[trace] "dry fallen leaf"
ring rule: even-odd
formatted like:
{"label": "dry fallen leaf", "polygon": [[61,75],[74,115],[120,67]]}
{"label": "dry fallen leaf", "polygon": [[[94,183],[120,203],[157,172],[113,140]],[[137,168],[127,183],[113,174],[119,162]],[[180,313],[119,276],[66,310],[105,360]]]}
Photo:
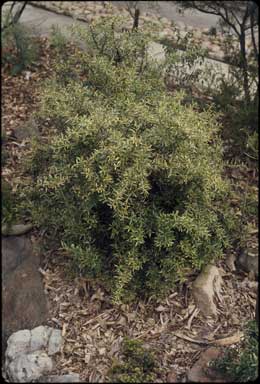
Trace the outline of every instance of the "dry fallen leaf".
{"label": "dry fallen leaf", "polygon": [[156,308],[154,309],[158,312],[162,312],[167,310],[167,308],[161,305],[160,305]]}

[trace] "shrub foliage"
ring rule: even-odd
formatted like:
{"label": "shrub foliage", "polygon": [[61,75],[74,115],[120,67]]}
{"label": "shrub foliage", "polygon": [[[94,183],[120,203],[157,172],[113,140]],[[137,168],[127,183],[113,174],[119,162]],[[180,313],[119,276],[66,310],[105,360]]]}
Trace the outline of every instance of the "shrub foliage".
{"label": "shrub foliage", "polygon": [[123,342],[123,362],[114,364],[110,370],[110,381],[120,383],[145,383],[154,382],[156,377],[157,365],[158,365],[152,352],[144,348],[140,340],[134,340],[126,338]]}
{"label": "shrub foliage", "polygon": [[27,68],[31,65],[37,60],[39,53],[39,47],[37,43],[35,38],[32,37],[32,32],[29,28],[18,22],[6,28],[3,32],[1,37],[2,49],[2,64],[8,64],[11,70],[10,71],[12,75],[18,74],[22,71]]}
{"label": "shrub foliage", "polygon": [[115,301],[145,292],[149,295],[163,291],[185,276],[192,269],[201,268],[204,264],[221,255],[224,247],[228,244],[227,230],[229,226],[225,205],[228,187],[222,176],[222,148],[217,136],[219,126],[211,109],[198,114],[192,105],[184,106],[181,92],[174,96],[167,93],[164,80],[165,68],[149,58],[147,52],[148,37],[140,31],[120,32],[120,19],[107,20],[105,25],[92,25],[89,30],[75,31],[75,35],[87,42],[88,49],[58,63],[56,77],[50,81],[43,92],[40,118],[51,123],[56,130],[47,142],[36,142],[32,150],[28,168],[34,179],[34,183],[24,189],[34,222],[46,227],[73,256],[74,264],[86,276],[101,279],[112,289]]}

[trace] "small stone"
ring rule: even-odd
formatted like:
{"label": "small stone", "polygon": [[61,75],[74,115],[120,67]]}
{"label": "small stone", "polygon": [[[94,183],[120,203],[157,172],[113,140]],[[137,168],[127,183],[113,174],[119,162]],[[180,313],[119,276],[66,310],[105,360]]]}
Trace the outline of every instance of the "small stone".
{"label": "small stone", "polygon": [[50,355],[50,356],[59,352],[61,348],[63,343],[63,339],[61,334],[61,330],[55,329],[53,329],[49,339],[48,348],[48,355]]}
{"label": "small stone", "polygon": [[234,254],[230,253],[226,258],[226,264],[231,272],[235,271],[236,269],[235,264],[235,260],[236,258]]}
{"label": "small stone", "polygon": [[31,332],[28,330],[21,330],[17,332],[16,332],[11,335],[7,341],[6,358],[12,360],[14,360],[18,355],[26,353],[30,351],[30,346]]}
{"label": "small stone", "polygon": [[105,355],[106,353],[106,348],[100,348],[99,351],[100,356],[101,355]]}
{"label": "small stone", "polygon": [[224,377],[214,370],[214,375],[211,373],[213,373],[213,369],[209,368],[209,362],[213,360],[214,360],[220,356],[221,350],[214,347],[210,347],[204,352],[200,355],[200,357],[189,371],[188,370],[187,376],[187,380],[190,382],[197,382],[201,383],[208,382],[229,382]]}
{"label": "small stone", "polygon": [[36,380],[44,374],[51,372],[53,368],[53,364],[51,358],[44,352],[40,351],[36,351],[28,354],[22,354],[16,357],[7,367],[7,374],[11,382],[31,382]]}
{"label": "small stone", "polygon": [[238,264],[241,268],[247,272],[256,275],[254,276],[258,276],[258,262],[259,264],[258,257],[258,252],[254,252],[246,251],[246,250],[240,253],[238,260]]}
{"label": "small stone", "polygon": [[217,316],[217,311],[216,306],[213,299],[214,299],[215,293],[219,298],[220,292],[220,288],[222,280],[220,273],[217,267],[211,264],[209,264],[204,268],[196,279],[193,283],[192,289],[192,293],[196,304],[204,316]]}
{"label": "small stone", "polygon": [[235,325],[239,325],[241,322],[236,314],[232,314],[231,317],[232,323]]}
{"label": "small stone", "polygon": [[173,370],[171,373],[170,371],[167,375],[167,383],[176,383],[177,381],[177,375]]}

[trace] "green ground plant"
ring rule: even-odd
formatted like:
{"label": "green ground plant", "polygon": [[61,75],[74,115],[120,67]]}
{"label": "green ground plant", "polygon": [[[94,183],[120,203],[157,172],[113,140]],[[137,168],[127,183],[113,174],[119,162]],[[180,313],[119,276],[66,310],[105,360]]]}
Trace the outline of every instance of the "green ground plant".
{"label": "green ground plant", "polygon": [[156,375],[155,371],[157,366],[155,358],[153,354],[149,351],[143,347],[142,343],[138,340],[134,340],[126,338],[123,342],[123,362],[114,364],[109,373],[110,379],[111,382],[124,383],[150,383],[155,381]]}
{"label": "green ground plant", "polygon": [[259,340],[259,331],[257,323],[255,321],[251,321],[246,324],[245,331],[245,338],[239,347],[233,349],[229,348],[224,354],[224,356],[214,361],[213,366],[226,375],[231,381],[236,382],[252,382],[257,380],[258,376],[258,362]]}
{"label": "green ground plant", "polygon": [[222,177],[223,166],[221,142],[218,137],[219,126],[214,112],[210,109],[200,113],[195,110],[193,105],[184,105],[182,93],[168,94],[164,76],[168,69],[149,58],[147,52],[149,37],[141,31],[123,32],[121,19],[112,18],[104,22],[90,25],[89,29],[75,30],[75,35],[86,43],[88,49],[57,64],[57,77],[49,81],[42,93],[42,106],[38,116],[54,127],[56,132],[43,142],[35,140],[26,169],[33,176],[33,183],[21,188],[22,200],[29,211],[35,224],[44,227],[73,255],[75,269],[84,275],[101,280],[111,289],[114,301],[131,300],[137,294],[153,295],[163,293],[177,281],[184,280],[187,274],[220,257],[229,243],[229,232],[234,226],[228,205],[229,184]]}

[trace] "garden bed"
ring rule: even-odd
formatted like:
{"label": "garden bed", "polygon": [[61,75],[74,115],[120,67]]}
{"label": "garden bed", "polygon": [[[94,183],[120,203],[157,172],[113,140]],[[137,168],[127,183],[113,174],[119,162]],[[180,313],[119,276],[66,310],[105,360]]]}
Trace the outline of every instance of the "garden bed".
{"label": "garden bed", "polygon": [[[191,286],[196,276],[192,273],[187,282],[172,290],[164,299],[158,300],[153,299],[139,300],[132,304],[112,305],[111,297],[101,285],[94,285],[82,277],[74,278],[67,272],[70,255],[61,249],[54,247],[48,251],[42,250],[43,265],[40,271],[43,277],[46,294],[50,303],[50,317],[48,321],[49,326],[61,328],[65,342],[62,352],[57,361],[57,373],[79,372],[83,381],[92,382],[105,382],[109,381],[108,372],[115,360],[121,358],[121,343],[125,336],[143,341],[145,346],[154,351],[160,366],[156,382],[167,382],[168,375],[173,372],[177,375],[177,381],[184,381],[186,372],[198,359],[202,351],[216,339],[226,337],[242,330],[242,326],[255,316],[255,305],[257,282],[249,280],[244,272],[231,272],[224,260],[217,264],[222,272],[224,283],[222,298],[217,322],[206,322],[200,313],[195,316],[195,306],[191,293]],[[29,119],[33,111],[37,110],[39,101],[39,84],[51,75],[54,56],[47,39],[41,39],[41,61],[29,70],[11,78],[7,68],[3,68],[3,103],[2,107],[4,128],[6,137],[3,145],[9,155],[2,170],[2,177],[7,180],[15,191],[21,177],[20,163],[31,143],[30,138],[20,139],[15,134]],[[237,207],[238,221],[241,213],[240,209],[243,192],[249,188],[256,194],[256,175],[250,170],[233,166],[230,175],[240,191],[233,203]],[[43,233],[35,228],[31,236],[33,242],[41,242]],[[256,221],[251,220],[253,229],[250,241],[256,244]],[[46,136],[51,128],[46,125],[39,130],[39,135]]]}

